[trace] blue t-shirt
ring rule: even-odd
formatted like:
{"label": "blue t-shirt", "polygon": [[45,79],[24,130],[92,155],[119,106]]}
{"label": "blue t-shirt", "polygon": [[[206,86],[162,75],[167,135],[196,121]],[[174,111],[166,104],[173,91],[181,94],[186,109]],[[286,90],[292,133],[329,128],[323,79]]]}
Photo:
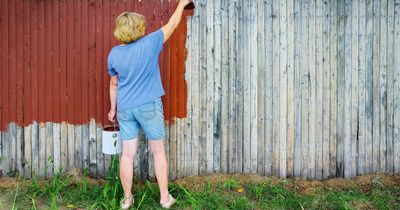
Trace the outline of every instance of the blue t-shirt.
{"label": "blue t-shirt", "polygon": [[108,72],[110,76],[118,76],[117,106],[119,111],[123,111],[146,103],[152,101],[165,94],[161,80],[158,58],[163,46],[164,32],[160,29],[124,46],[116,46],[111,49],[108,58]]}

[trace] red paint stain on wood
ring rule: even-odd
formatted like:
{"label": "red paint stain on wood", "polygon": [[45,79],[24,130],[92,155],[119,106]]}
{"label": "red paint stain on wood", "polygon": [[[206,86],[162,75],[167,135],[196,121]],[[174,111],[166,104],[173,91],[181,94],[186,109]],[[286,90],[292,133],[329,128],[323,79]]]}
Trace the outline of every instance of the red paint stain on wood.
{"label": "red paint stain on wood", "polygon": [[[94,0],[14,1],[0,0],[1,9],[0,20],[0,76],[0,114],[1,130],[6,130],[9,122],[15,122],[19,125],[28,125],[34,122],[67,122],[71,124],[86,124],[92,118],[102,125],[109,125],[107,114],[110,106],[109,99],[109,77],[107,73],[107,58],[110,48],[118,44],[112,33],[116,18],[122,11],[132,11],[143,14],[147,21],[147,33],[157,30],[169,20],[177,5],[177,1],[157,0],[140,1],[136,0],[106,0],[102,1]],[[185,79],[185,63],[187,52],[185,47],[187,30],[187,17],[193,14],[193,9],[184,12],[181,22],[170,39],[164,46],[159,58],[162,81],[166,94],[162,99],[164,107],[165,119],[171,123],[176,118],[186,118],[187,86]]]}

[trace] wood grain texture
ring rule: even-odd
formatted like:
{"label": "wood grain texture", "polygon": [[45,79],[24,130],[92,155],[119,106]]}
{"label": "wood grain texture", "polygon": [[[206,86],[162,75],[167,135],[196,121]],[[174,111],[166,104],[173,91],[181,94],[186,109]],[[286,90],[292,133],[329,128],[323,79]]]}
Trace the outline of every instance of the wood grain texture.
{"label": "wood grain texture", "polygon": [[[174,179],[194,175],[220,172],[258,173],[265,176],[296,177],[323,179],[334,177],[352,177],[359,174],[378,172],[400,172],[400,166],[400,50],[400,4],[399,0],[345,0],[325,1],[305,0],[283,1],[274,0],[218,1],[198,0],[193,16],[187,17],[187,33],[178,34],[165,44],[160,59],[162,81],[166,92],[163,102],[166,119],[171,117],[175,123],[165,122],[166,137],[165,144],[169,166],[169,178]],[[146,4],[137,0],[118,2],[110,0],[40,1],[3,1],[1,3],[0,36],[0,73],[5,80],[1,82],[0,118],[2,127],[0,135],[0,172],[2,176],[12,175],[21,170],[27,178],[35,175],[49,177],[53,172],[52,167],[66,171],[75,168],[88,171],[91,177],[104,177],[109,169],[111,156],[102,154],[102,129],[107,123],[109,78],[105,69],[108,50],[118,42],[111,36],[115,17],[124,10],[153,13],[148,19],[148,29],[152,31],[165,24],[176,5],[173,1],[150,1]],[[135,162],[135,176],[142,180],[155,178],[154,165],[148,144],[141,133],[139,150]],[[184,119],[173,117],[182,107],[186,108]],[[178,32],[184,31],[181,24]]]}

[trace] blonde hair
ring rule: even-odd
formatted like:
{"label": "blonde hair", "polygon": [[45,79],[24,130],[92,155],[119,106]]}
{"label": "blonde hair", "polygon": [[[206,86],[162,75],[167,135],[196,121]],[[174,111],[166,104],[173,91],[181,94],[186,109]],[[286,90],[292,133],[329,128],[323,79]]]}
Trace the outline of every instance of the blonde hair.
{"label": "blonde hair", "polygon": [[144,16],[137,13],[131,12],[122,12],[116,19],[116,23],[114,31],[114,35],[116,39],[125,44],[127,44],[135,41],[144,36],[145,32],[145,27],[146,23],[145,18]]}

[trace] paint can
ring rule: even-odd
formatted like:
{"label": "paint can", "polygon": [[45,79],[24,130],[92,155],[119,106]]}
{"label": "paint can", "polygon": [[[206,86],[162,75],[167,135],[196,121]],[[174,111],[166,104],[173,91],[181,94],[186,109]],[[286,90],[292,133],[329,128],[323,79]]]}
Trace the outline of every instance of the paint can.
{"label": "paint can", "polygon": [[116,154],[120,154],[122,150],[121,147],[121,141],[119,133],[119,127],[114,125],[115,126],[111,126],[103,128],[102,135],[102,152],[105,154],[113,155]]}

